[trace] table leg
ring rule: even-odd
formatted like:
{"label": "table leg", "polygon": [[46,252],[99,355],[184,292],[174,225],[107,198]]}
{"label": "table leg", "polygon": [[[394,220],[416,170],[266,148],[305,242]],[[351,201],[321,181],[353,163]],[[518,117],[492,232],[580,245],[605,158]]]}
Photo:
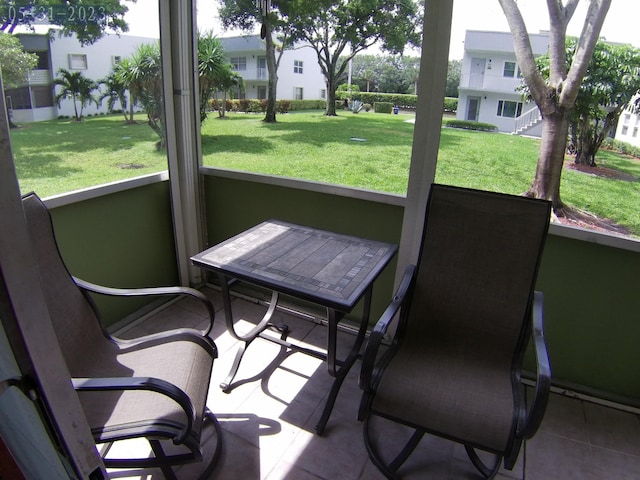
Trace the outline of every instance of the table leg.
{"label": "table leg", "polygon": [[351,349],[346,359],[342,362],[338,369],[337,350],[337,329],[338,323],[342,317],[342,314],[330,308],[327,309],[328,323],[328,337],[327,362],[329,374],[334,377],[334,380],[319,421],[316,425],[315,429],[318,435],[322,435],[330,416],[342,384],[349,371],[357,359],[365,337],[369,320],[372,294],[372,285],[365,291],[364,300],[363,311],[357,336]]}
{"label": "table leg", "polygon": [[[271,319],[276,308],[278,300],[278,293],[273,290],[271,301],[268,309],[260,322],[252,329],[247,333],[243,335],[236,332],[231,303],[231,294],[229,286],[230,280],[220,273],[219,278],[221,284],[225,319],[228,332],[237,340],[241,342],[237,349],[233,364],[225,380],[219,385],[224,393],[228,393],[233,389],[232,384],[248,345],[266,329],[272,326]],[[281,340],[285,340],[288,334],[288,327],[285,325],[276,327],[281,334]]]}

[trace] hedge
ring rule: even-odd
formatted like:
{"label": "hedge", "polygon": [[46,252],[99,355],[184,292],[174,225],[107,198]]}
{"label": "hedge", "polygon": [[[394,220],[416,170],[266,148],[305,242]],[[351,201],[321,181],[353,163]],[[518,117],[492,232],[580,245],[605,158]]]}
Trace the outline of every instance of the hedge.
{"label": "hedge", "polygon": [[496,125],[485,123],[473,121],[461,120],[455,120],[451,119],[444,122],[444,125],[448,127],[472,130],[487,131],[496,131],[499,129]]}
{"label": "hedge", "polygon": [[[267,106],[267,100],[263,99],[235,99],[231,100],[227,99],[225,107],[226,111],[250,113],[265,113]],[[303,110],[324,110],[326,107],[326,100],[276,100],[276,109],[278,113],[286,113],[290,111]],[[211,99],[209,102],[209,107],[211,111],[216,111],[220,109],[222,100]]]}
{"label": "hedge", "polygon": [[[406,94],[395,94],[364,92],[351,92],[351,98],[344,92],[336,92],[336,110],[344,109],[344,99],[358,100],[367,106],[375,105],[379,103],[391,105],[391,110],[387,112],[384,106],[385,112],[390,114],[394,106],[404,110],[415,110],[418,96]],[[289,111],[312,110],[326,110],[326,100],[277,100],[277,108],[280,113],[285,113]],[[234,99],[226,101],[226,110],[237,112],[266,112],[266,100],[248,99]],[[458,98],[444,97],[444,112],[453,113],[457,112]],[[209,104],[210,109],[214,111],[218,110],[222,100],[210,99]]]}
{"label": "hedge", "polygon": [[[393,94],[385,93],[363,92],[351,92],[350,97],[348,92],[340,91],[336,93],[336,101],[343,102],[345,98],[353,100],[359,100],[366,104],[374,104],[378,102],[388,102],[395,106],[405,110],[412,110],[416,108],[417,104],[417,96],[408,94]],[[458,104],[458,98],[450,97],[445,97],[444,102],[444,112],[456,113]]]}

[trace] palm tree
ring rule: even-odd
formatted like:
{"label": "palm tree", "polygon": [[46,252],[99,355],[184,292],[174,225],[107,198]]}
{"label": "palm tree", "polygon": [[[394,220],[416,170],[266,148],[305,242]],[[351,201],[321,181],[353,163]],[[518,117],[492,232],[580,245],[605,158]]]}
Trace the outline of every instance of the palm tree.
{"label": "palm tree", "polygon": [[229,64],[228,67],[223,70],[217,80],[216,89],[223,92],[223,97],[222,108],[219,114],[223,118],[225,117],[227,93],[234,87],[244,87],[244,81],[241,75],[237,74],[231,67]]}
{"label": "palm tree", "polygon": [[166,147],[165,125],[163,113],[163,97],[160,49],[159,43],[155,43],[145,44],[140,44],[131,57],[122,62],[118,71],[118,75],[123,83],[128,85],[130,93],[137,99],[144,109],[147,115],[147,124],[161,137],[157,145],[158,150]]}
{"label": "palm tree", "polygon": [[[81,121],[84,107],[93,102],[98,106],[98,100],[93,96],[92,92],[98,88],[98,84],[92,80],[86,77],[79,71],[72,72],[62,68],[58,72],[59,78],[54,79],[54,84],[61,86],[62,90],[55,95],[55,100],[59,108],[63,99],[70,99],[73,101],[75,117],[75,121]],[[78,103],[80,103],[80,111],[78,111]]]}
{"label": "palm tree", "polygon": [[113,112],[117,101],[119,102],[125,119],[125,123],[129,124],[133,122],[133,115],[128,116],[127,107],[128,106],[126,93],[128,89],[128,85],[124,82],[122,77],[118,72],[121,64],[117,64],[113,69],[105,78],[99,80],[99,84],[106,87],[104,91],[99,98],[100,104],[105,98],[107,101],[107,107],[109,112]]}
{"label": "palm tree", "polygon": [[221,79],[231,67],[225,56],[221,41],[209,31],[204,34],[200,34],[198,38],[198,60],[199,82],[200,106],[200,119],[202,123],[207,117],[207,105],[212,93],[215,92]]}

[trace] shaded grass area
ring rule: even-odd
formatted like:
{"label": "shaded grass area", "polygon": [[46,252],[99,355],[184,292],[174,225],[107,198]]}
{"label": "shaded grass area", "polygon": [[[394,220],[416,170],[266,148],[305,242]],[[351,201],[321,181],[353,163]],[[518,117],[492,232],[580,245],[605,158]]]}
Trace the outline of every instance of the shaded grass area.
{"label": "shaded grass area", "polygon": [[88,118],[79,123],[73,120],[55,120],[24,125],[10,132],[15,164],[22,192],[35,191],[43,197],[146,174],[167,170],[166,153],[156,151],[157,135],[145,124],[144,115],[137,115],[138,124],[126,125],[122,116],[105,116]]}
{"label": "shaded grass area", "polygon": [[[319,112],[278,115],[277,124],[262,123],[262,115],[230,114],[224,120],[212,114],[202,125],[202,148],[204,165],[343,185],[404,195],[406,191],[414,130],[410,114],[390,115],[340,112],[338,117],[327,117]],[[167,169],[166,154],[155,149],[157,138],[140,116],[138,125],[125,125],[121,116],[89,118],[80,123],[60,120],[32,124],[10,132],[22,191],[36,190],[42,197]],[[534,175],[540,140],[504,134],[442,128],[436,182],[518,194],[527,190]],[[627,174],[627,180],[604,178],[570,170],[564,170],[561,191],[563,200],[570,205],[624,225],[634,234],[640,236],[640,162],[615,153],[602,151],[598,156],[597,163]]]}

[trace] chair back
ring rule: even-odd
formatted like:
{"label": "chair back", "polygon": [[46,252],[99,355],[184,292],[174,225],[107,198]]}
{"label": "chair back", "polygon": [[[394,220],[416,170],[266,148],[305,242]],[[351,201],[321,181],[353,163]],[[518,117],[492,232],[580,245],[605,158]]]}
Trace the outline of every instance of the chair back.
{"label": "chair back", "polygon": [[430,338],[439,344],[435,348],[448,348],[476,361],[502,365],[507,372],[511,371],[513,359],[525,340],[530,326],[526,319],[531,305],[536,278],[550,217],[550,202],[517,196],[433,184],[428,205],[413,299],[408,320],[407,338]]}
{"label": "chair back", "polygon": [[71,376],[82,376],[79,370],[86,362],[86,358],[93,358],[100,352],[111,349],[118,349],[104,335],[97,317],[89,302],[73,280],[59,252],[49,211],[40,198],[34,192],[23,196],[23,205],[28,225],[29,235],[41,278],[46,300],[57,338]]}

